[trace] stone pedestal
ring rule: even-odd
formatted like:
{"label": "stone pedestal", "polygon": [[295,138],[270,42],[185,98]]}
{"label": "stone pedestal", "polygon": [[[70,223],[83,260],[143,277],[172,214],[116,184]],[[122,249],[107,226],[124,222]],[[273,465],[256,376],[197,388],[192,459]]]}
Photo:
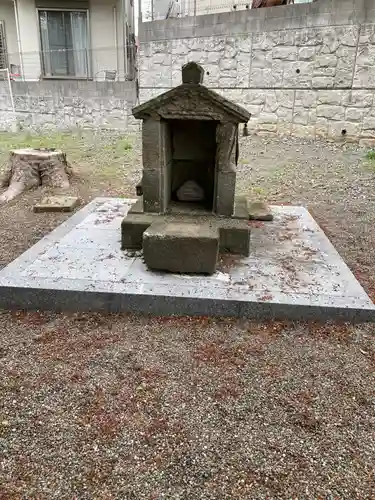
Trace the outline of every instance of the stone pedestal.
{"label": "stone pedestal", "polygon": [[143,249],[144,259],[147,265],[150,269],[180,273],[192,273],[213,274],[216,269],[219,247],[219,232],[217,228],[213,227],[208,223],[198,225],[193,223],[181,222],[155,222],[143,233]]}

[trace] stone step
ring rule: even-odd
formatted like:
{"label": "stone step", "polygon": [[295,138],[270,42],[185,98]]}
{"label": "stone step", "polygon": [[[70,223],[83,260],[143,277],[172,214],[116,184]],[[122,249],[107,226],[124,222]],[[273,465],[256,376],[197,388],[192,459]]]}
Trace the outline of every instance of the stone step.
{"label": "stone step", "polygon": [[211,214],[205,215],[165,214],[165,215],[145,213],[135,213],[129,212],[123,220],[121,226],[122,244],[121,249],[142,249],[142,239],[144,231],[154,223],[175,223],[177,224],[188,223],[198,227],[198,225],[206,227],[208,225],[218,230],[220,235],[220,252],[231,253],[248,256],[250,252],[250,228],[248,224],[248,220],[225,217],[218,217]]}
{"label": "stone step", "polygon": [[165,222],[157,221],[144,231],[143,236],[143,253],[145,262],[150,269],[180,273],[188,273],[213,274],[216,270],[219,248],[220,235],[218,227],[208,223],[198,224],[183,222]]}

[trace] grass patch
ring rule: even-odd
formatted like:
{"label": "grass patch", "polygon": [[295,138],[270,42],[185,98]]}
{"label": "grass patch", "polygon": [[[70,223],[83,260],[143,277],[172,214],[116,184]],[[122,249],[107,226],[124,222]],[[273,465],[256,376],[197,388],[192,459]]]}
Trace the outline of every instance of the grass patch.
{"label": "grass patch", "polygon": [[97,131],[74,129],[76,130],[60,132],[56,131],[51,131],[40,134],[27,132],[23,132],[15,134],[9,133],[0,133],[0,165],[7,162],[10,151],[14,149],[29,148],[51,148],[60,149],[67,154],[68,161],[73,164],[74,168],[81,171],[89,170],[93,174],[103,174],[104,179],[123,170],[124,164],[132,165],[134,162],[134,157],[133,138],[106,131],[97,132]]}
{"label": "grass patch", "polygon": [[364,168],[368,171],[373,172],[375,172],[375,150],[369,150],[366,154],[366,159],[362,164]]}
{"label": "grass patch", "polygon": [[250,164],[250,160],[247,158],[240,158],[238,162],[239,164],[244,165],[248,165]]}
{"label": "grass patch", "polygon": [[128,151],[132,150],[133,147],[131,143],[128,138],[120,138],[117,143],[117,150],[121,152],[126,151]]}
{"label": "grass patch", "polygon": [[72,165],[76,187],[84,198],[89,192],[99,196],[111,194],[116,196],[120,194],[129,195],[135,183],[135,173],[140,167],[140,156],[138,149],[137,137],[133,135],[125,135],[115,131],[79,129],[68,131],[47,131],[32,133],[25,131],[17,133],[0,133],[0,179],[8,163],[10,150],[25,148],[53,148],[61,150],[66,154],[68,162]]}
{"label": "grass patch", "polygon": [[259,199],[264,199],[266,195],[266,191],[264,188],[256,186],[253,186],[251,190],[251,194]]}

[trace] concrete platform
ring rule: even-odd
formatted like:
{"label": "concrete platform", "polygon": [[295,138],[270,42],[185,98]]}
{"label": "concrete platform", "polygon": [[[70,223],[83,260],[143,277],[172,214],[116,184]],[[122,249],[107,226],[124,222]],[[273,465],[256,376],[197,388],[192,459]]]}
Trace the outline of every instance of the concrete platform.
{"label": "concrete platform", "polygon": [[167,274],[149,271],[142,260],[141,252],[121,252],[121,222],[134,200],[100,198],[95,200],[77,213],[0,272],[0,307],[4,309],[33,309],[63,311],[100,311],[107,312],[130,311],[162,315],[204,315],[290,319],[336,319],[356,322],[375,321],[375,307],[341,258],[307,211],[301,207],[271,207],[275,220],[265,223],[252,222],[251,253],[249,257],[224,258],[215,274],[208,277]]}

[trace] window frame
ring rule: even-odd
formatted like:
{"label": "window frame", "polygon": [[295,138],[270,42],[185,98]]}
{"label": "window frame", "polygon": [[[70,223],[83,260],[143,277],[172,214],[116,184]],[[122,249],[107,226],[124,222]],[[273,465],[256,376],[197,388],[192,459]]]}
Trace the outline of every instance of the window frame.
{"label": "window frame", "polygon": [[5,20],[0,20],[0,34],[2,35],[4,52],[0,57],[0,62],[3,61],[4,63],[4,67],[1,67],[1,63],[0,65],[0,69],[3,70],[9,69],[9,55],[7,45],[6,31],[5,24]]}
{"label": "window frame", "polygon": [[[82,81],[92,80],[92,78],[91,42],[90,15],[90,10],[86,8],[57,8],[37,7],[36,10],[37,18],[39,46],[40,56],[41,79],[46,80],[84,80]],[[46,75],[45,73],[43,57],[43,52],[42,37],[40,25],[40,12],[50,12],[48,11],[61,12],[82,12],[86,13],[87,39],[87,58],[88,66],[87,70],[88,74],[82,77],[69,75],[65,76],[59,75],[60,76]]]}

